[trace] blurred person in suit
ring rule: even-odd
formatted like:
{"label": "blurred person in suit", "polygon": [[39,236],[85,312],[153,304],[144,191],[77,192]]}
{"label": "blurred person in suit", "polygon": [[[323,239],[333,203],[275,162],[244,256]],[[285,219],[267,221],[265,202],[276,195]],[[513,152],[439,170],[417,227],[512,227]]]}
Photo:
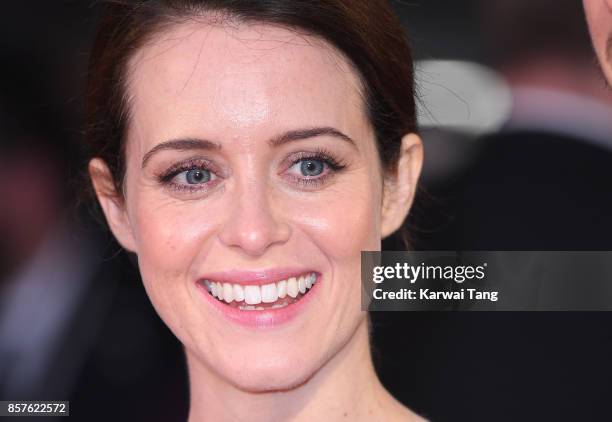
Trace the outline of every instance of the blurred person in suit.
{"label": "blurred person in suit", "polygon": [[510,116],[503,130],[484,139],[480,157],[466,179],[463,198],[458,210],[457,238],[461,247],[469,249],[495,249],[608,250],[611,243],[609,237],[601,235],[611,223],[609,219],[612,203],[608,186],[612,165],[612,96],[604,87],[598,70],[593,61],[587,30],[578,3],[539,0],[530,3],[509,1],[483,2],[482,11],[492,61],[508,82],[512,90],[513,106]]}
{"label": "blurred person in suit", "polygon": [[30,51],[4,50],[6,63],[0,70],[0,376],[0,400],[70,400],[72,419],[90,421],[146,419],[156,421],[182,420],[186,412],[186,374],[180,346],[155,314],[126,255],[114,260],[107,259],[120,248],[90,222],[86,210],[72,210],[69,205],[77,198],[74,184],[68,183],[80,159],[67,119],[53,99],[53,74],[44,61]]}
{"label": "blurred person in suit", "polygon": [[0,293],[0,387],[3,397],[26,394],[34,385],[40,385],[40,379],[50,359],[52,344],[80,290],[86,284],[77,282],[88,270],[89,246],[83,243],[79,248],[71,248],[62,215],[68,195],[63,178],[69,158],[69,149],[61,134],[61,117],[53,110],[42,105],[45,87],[34,78],[32,69],[42,69],[34,59],[23,54],[10,52],[5,56],[11,65],[3,66],[1,78],[0,105],[0,199],[1,254]]}
{"label": "blurred person in suit", "polygon": [[[579,2],[551,0],[521,1],[482,1],[483,37],[488,42],[492,60],[499,72],[504,75],[512,90],[513,109],[503,129],[480,140],[481,150],[457,189],[453,223],[449,231],[437,237],[433,250],[612,250],[612,196],[609,189],[612,176],[612,102],[594,63],[584,16]],[[402,364],[384,371],[389,383],[419,401],[416,406],[431,409],[430,417],[435,420],[505,421],[526,420],[603,420],[608,418],[612,373],[612,314],[603,312],[505,312],[479,313],[460,312],[449,314],[429,314],[399,315],[400,322],[373,330],[387,362],[395,359]],[[391,342],[394,326],[412,326],[410,343]],[[609,25],[596,41],[607,75],[610,69],[604,47],[609,33]],[[596,4],[609,20],[609,1],[586,1]],[[441,408],[433,404],[440,401],[446,404]]]}

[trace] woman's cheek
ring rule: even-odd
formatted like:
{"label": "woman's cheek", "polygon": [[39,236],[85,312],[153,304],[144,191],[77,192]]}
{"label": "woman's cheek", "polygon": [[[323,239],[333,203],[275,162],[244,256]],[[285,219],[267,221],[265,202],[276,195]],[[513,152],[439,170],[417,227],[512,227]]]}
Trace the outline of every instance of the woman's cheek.
{"label": "woman's cheek", "polygon": [[167,262],[170,267],[186,269],[184,265],[172,265],[173,262],[179,263],[190,260],[192,254],[199,249],[197,245],[202,243],[202,239],[212,229],[214,212],[205,208],[201,202],[173,200],[154,201],[143,199],[137,210],[138,214],[136,218],[138,225],[135,235],[139,251],[153,261],[161,264]]}
{"label": "woman's cheek", "polygon": [[154,307],[176,336],[183,342],[189,342],[185,327],[192,323],[197,323],[198,317],[190,308],[184,306],[191,301],[187,287],[194,275],[190,271],[195,258],[201,252],[207,243],[203,241],[209,232],[211,223],[210,219],[203,218],[202,213],[196,203],[192,202],[188,205],[176,203],[172,205],[166,204],[139,208],[137,219],[140,225],[136,228],[138,251],[138,261],[145,289]]}
{"label": "woman's cheek", "polygon": [[[192,266],[198,254],[207,253],[205,249],[209,243],[205,241],[208,235],[212,221],[203,215],[200,204],[193,202],[177,205],[180,203],[147,206],[139,208],[137,219],[139,225],[136,230],[138,251],[138,261],[144,285],[154,306],[169,326],[175,328],[184,325],[175,319],[185,311],[176,308],[190,300],[187,286],[196,275]],[[181,334],[172,329],[177,335]]]}
{"label": "woman's cheek", "polygon": [[380,215],[376,191],[372,190],[357,190],[353,189],[332,195],[333,199],[316,207],[311,207],[309,212],[302,215],[300,219],[300,224],[305,226],[321,249],[331,256],[339,258],[352,258],[362,250],[375,250],[380,248],[380,231],[378,222]]}

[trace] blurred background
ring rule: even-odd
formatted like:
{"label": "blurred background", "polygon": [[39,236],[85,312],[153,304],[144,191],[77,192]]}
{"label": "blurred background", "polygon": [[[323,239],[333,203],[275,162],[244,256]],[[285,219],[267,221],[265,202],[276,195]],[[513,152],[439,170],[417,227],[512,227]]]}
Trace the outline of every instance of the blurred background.
{"label": "blurred background", "polygon": [[[185,421],[188,404],[186,370],[181,346],[158,318],[144,293],[134,261],[121,250],[82,198],[81,176],[85,166],[82,133],[82,97],[88,53],[100,7],[89,0],[39,1],[4,4],[0,28],[0,243],[0,400],[70,400],[72,419],[88,421]],[[550,250],[611,250],[612,174],[612,97],[599,72],[591,47],[580,0],[466,0],[460,1],[414,0],[392,2],[407,29],[417,66],[419,117],[426,153],[422,187],[408,221],[415,249]],[[611,420],[608,400],[612,392],[612,317],[607,313],[501,313],[372,313],[375,360],[382,380],[397,398],[432,421]],[[404,249],[398,236],[385,240],[384,249]]]}

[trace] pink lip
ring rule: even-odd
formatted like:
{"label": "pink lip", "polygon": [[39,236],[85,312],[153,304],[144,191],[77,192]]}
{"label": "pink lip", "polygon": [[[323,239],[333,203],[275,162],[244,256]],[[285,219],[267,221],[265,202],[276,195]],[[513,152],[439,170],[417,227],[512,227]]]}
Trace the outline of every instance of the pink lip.
{"label": "pink lip", "polygon": [[[206,301],[210,303],[214,311],[230,321],[249,328],[271,328],[282,325],[296,318],[306,310],[311,300],[317,293],[323,277],[319,272],[311,270],[279,269],[269,269],[271,270],[243,271],[231,271],[219,273],[209,273],[199,279],[196,285]],[[202,281],[206,280],[221,281],[230,283],[258,285],[276,282],[294,276],[298,276],[310,272],[314,272],[318,275],[316,281],[308,293],[295,303],[284,307],[257,311],[242,310],[228,306],[211,295]]]}

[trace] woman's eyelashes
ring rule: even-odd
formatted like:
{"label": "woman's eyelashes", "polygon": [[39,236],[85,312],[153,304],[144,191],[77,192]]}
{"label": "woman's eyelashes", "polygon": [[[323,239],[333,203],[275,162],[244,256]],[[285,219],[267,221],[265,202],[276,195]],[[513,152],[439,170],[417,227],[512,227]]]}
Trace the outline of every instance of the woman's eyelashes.
{"label": "woman's eyelashes", "polygon": [[212,170],[212,164],[207,160],[190,160],[172,166],[157,176],[159,183],[174,190],[192,192],[200,191],[207,188],[210,189],[214,184],[218,183],[219,177],[216,172]]}
{"label": "woman's eyelashes", "polygon": [[[284,165],[283,170],[279,174],[291,183],[296,185],[300,188],[315,188],[322,187],[332,177],[345,168],[346,164],[335,158],[328,152],[321,150],[314,152],[300,152],[289,156],[285,161],[290,163]],[[157,179],[160,184],[173,190],[190,193],[209,190],[222,180],[221,172],[214,170],[215,166],[208,160],[194,159],[174,165],[157,175]]]}
{"label": "woman's eyelashes", "polygon": [[315,188],[323,185],[333,176],[346,168],[346,164],[336,159],[330,154],[322,150],[312,153],[304,152],[293,155],[290,159],[292,163],[286,171],[287,177],[293,182],[304,188]]}

